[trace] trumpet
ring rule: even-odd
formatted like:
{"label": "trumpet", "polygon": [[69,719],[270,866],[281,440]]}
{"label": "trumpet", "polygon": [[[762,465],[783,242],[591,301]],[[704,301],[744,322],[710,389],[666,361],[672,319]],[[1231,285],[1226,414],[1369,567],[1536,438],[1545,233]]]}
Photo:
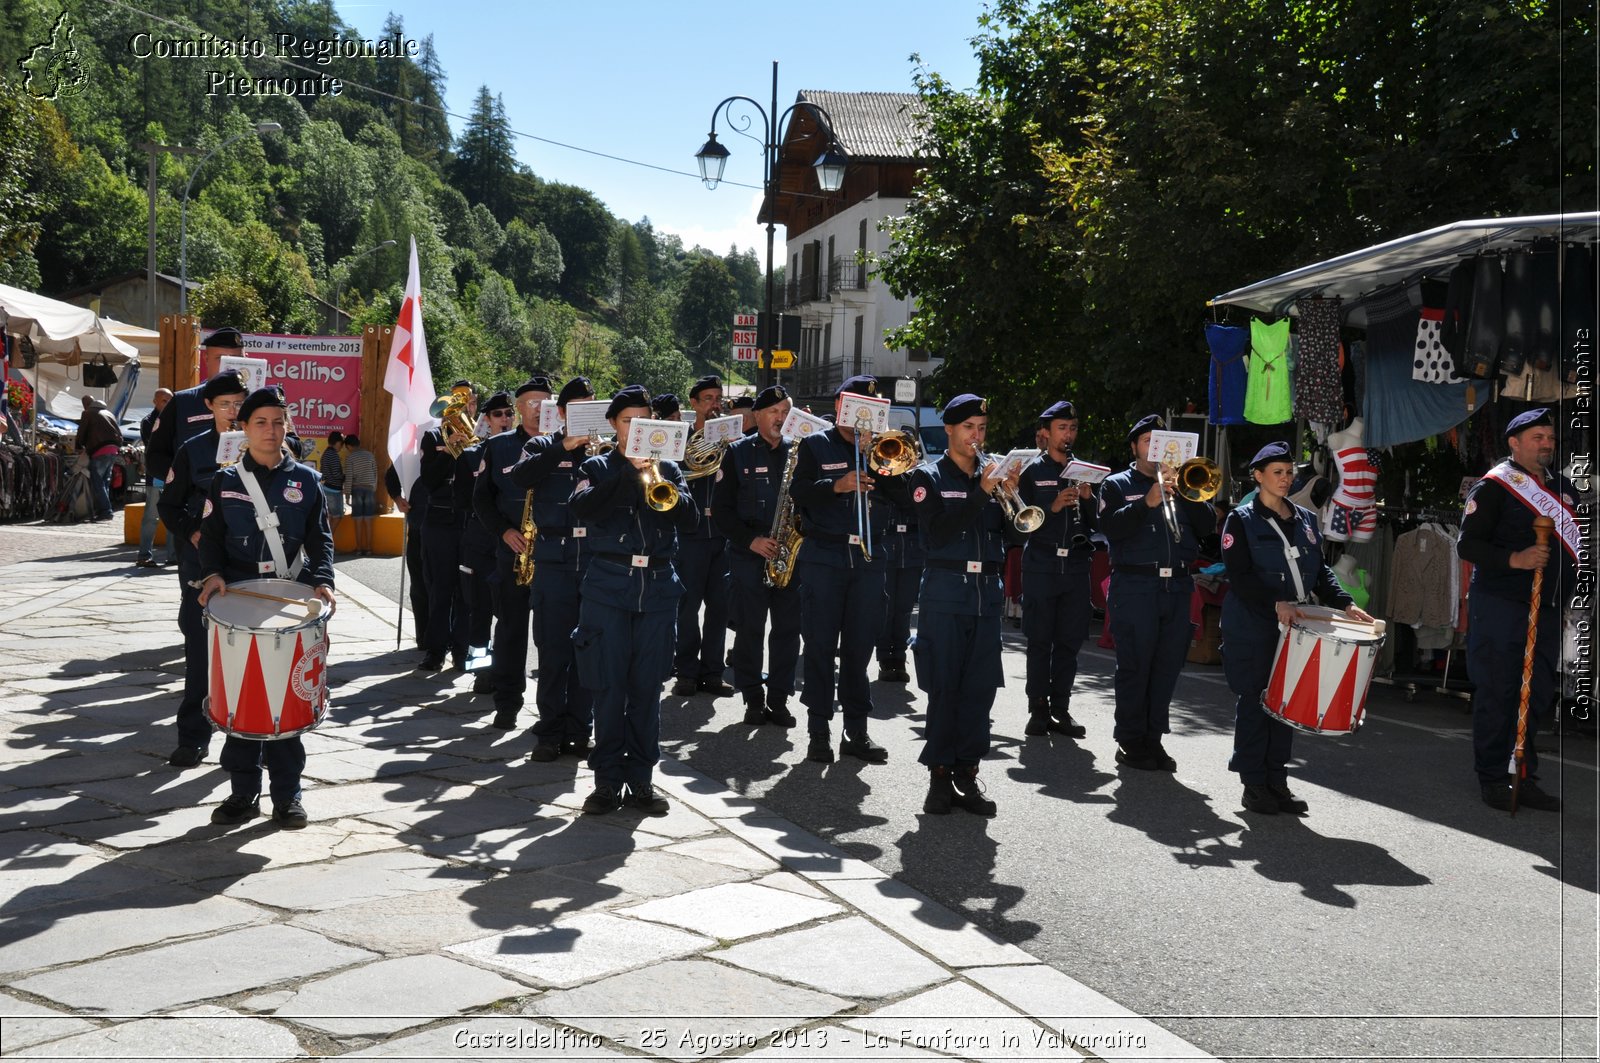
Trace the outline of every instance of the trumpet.
{"label": "trumpet", "polygon": [[615,448],[616,444],[615,438],[611,436],[602,436],[591,439],[585,447],[585,457],[592,457],[608,453]]}
{"label": "trumpet", "polygon": [[464,450],[481,442],[466,414],[466,399],[454,395],[437,398],[429,409],[430,415],[441,420],[445,447],[452,458],[459,458]]}
{"label": "trumpet", "polygon": [[[993,493],[1006,517],[1019,532],[1032,533],[1045,523],[1045,514],[1039,506],[1025,505],[1014,487],[1001,480],[996,484]],[[983,452],[975,442],[973,448],[980,476],[996,459]]]}
{"label": "trumpet", "polygon": [[659,462],[653,460],[641,475],[646,503],[651,509],[660,512],[665,512],[676,506],[681,496],[676,486],[661,475]]}
{"label": "trumpet", "polygon": [[1161,475],[1164,482],[1170,482],[1174,489],[1173,494],[1163,494],[1163,513],[1174,542],[1181,541],[1181,528],[1178,522],[1174,495],[1179,496],[1190,502],[1208,502],[1218,494],[1222,483],[1222,472],[1219,465],[1207,458],[1199,456],[1186,460],[1180,467],[1166,462],[1161,467]]}
{"label": "trumpet", "polygon": [[923,456],[919,443],[914,435],[904,430],[891,430],[873,437],[869,450],[870,462],[873,468],[879,475],[892,477],[905,474],[922,462]]}

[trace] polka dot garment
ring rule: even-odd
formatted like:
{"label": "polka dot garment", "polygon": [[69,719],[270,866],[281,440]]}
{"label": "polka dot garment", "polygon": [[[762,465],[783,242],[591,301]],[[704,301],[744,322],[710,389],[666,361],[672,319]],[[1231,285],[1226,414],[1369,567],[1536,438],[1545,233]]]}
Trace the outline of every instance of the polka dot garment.
{"label": "polka dot garment", "polygon": [[1421,311],[1413,354],[1412,376],[1414,380],[1427,383],[1456,383],[1464,379],[1456,374],[1453,358],[1444,346],[1442,339],[1442,329],[1445,311],[1440,308],[1423,307]]}

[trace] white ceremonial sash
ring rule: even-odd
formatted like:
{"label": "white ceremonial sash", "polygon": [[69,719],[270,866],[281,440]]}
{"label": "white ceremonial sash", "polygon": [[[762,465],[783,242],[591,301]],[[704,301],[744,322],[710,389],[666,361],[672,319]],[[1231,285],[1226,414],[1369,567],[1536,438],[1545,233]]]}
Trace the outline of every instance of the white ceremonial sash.
{"label": "white ceremonial sash", "polygon": [[1531,476],[1511,463],[1503,463],[1490,470],[1484,477],[1497,481],[1535,513],[1550,518],[1555,524],[1555,531],[1563,547],[1576,564],[1579,559],[1582,547],[1582,533],[1572,512],[1557,494],[1548,491]]}

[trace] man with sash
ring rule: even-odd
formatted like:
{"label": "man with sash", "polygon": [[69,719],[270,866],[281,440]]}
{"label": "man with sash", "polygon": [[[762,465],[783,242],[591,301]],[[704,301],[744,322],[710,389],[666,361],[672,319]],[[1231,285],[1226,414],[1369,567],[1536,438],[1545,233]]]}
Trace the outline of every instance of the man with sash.
{"label": "man with sash", "polygon": [[[1490,470],[1468,493],[1458,543],[1458,556],[1474,565],[1469,595],[1468,670],[1475,687],[1472,704],[1474,758],[1484,803],[1500,810],[1510,810],[1513,786],[1511,768],[1516,743],[1525,651],[1528,637],[1534,570],[1544,571],[1537,617],[1525,740],[1524,774],[1517,798],[1519,807],[1556,811],[1560,800],[1538,787],[1535,736],[1539,717],[1550,709],[1555,693],[1562,632],[1562,608],[1576,578],[1576,562],[1582,551],[1581,532],[1573,514],[1577,493],[1572,483],[1555,471],[1556,435],[1551,411],[1540,407],[1514,417],[1504,431],[1511,456]],[[1541,515],[1556,522],[1551,543],[1537,545],[1532,521]]]}

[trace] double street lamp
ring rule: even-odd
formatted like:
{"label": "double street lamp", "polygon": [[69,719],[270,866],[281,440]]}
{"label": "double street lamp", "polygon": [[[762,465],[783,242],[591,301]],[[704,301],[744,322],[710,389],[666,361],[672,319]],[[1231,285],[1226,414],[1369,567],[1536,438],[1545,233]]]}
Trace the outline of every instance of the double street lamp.
{"label": "double street lamp", "polygon": [[186,222],[187,203],[193,182],[199,171],[210,158],[234,143],[249,136],[280,132],[283,128],[278,122],[264,121],[255,124],[252,129],[235,135],[225,140],[200,159],[191,172],[185,186],[180,208],[180,314],[187,314]]}
{"label": "double street lamp", "polygon": [[771,108],[770,112],[748,96],[729,96],[714,107],[708,140],[696,155],[701,178],[708,189],[714,189],[721,180],[730,151],[716,139],[717,115],[726,113],[729,126],[741,133],[751,125],[748,116],[741,116],[737,123],[730,107],[736,102],[749,103],[763,121],[764,179],[767,224],[765,313],[758,322],[758,346],[770,357],[777,337],[771,334],[777,325],[774,309],[774,254],[775,220],[782,162],[781,150],[785,130],[784,123],[798,111],[812,115],[826,137],[826,145],[812,165],[822,193],[835,193],[842,187],[849,159],[837,141],[832,121],[823,108],[807,101],[798,102],[779,114],[777,107],[777,65],[774,61]]}

